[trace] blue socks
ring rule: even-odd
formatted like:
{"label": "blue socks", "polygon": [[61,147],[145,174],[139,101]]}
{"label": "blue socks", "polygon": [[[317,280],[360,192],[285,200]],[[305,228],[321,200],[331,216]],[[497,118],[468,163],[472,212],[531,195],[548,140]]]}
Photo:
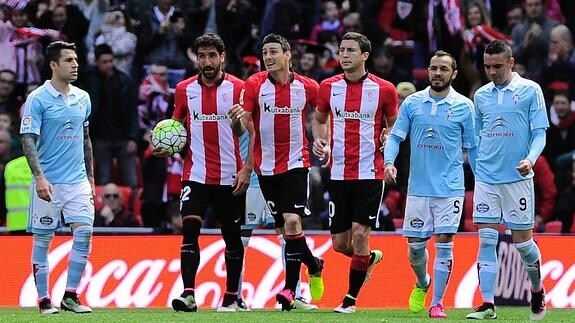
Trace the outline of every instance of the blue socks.
{"label": "blue socks", "polygon": [[443,296],[444,296],[446,287],[452,270],[453,256],[453,242],[444,243],[440,243],[436,242],[436,255],[434,263],[434,276],[433,295],[432,306],[434,306],[442,303]]}
{"label": "blue socks", "polygon": [[85,268],[90,250],[93,227],[86,225],[77,226],[73,231],[73,241],[72,248],[69,259],[68,274],[66,286],[66,291],[76,292],[76,291]]}
{"label": "blue socks", "polygon": [[533,291],[540,291],[543,286],[542,285],[540,270],[540,261],[541,255],[540,251],[538,247],[535,243],[533,239],[520,243],[514,244],[521,256],[526,270],[531,281]]}
{"label": "blue socks", "polygon": [[52,240],[54,236],[54,232],[49,234],[33,234],[33,242],[32,261],[34,278],[39,300],[46,298],[49,298],[48,285],[49,264],[48,263],[48,251]]}
{"label": "blue socks", "polygon": [[410,261],[411,266],[416,276],[417,281],[416,285],[420,288],[425,288],[429,286],[430,281],[430,277],[427,271],[428,252],[426,248],[427,244],[427,241],[420,242],[408,242],[408,257]]}
{"label": "blue socks", "polygon": [[484,228],[477,230],[479,231],[480,245],[478,255],[478,270],[480,289],[484,302],[494,303],[494,293],[498,268],[496,248],[498,240],[498,231],[491,228]]}

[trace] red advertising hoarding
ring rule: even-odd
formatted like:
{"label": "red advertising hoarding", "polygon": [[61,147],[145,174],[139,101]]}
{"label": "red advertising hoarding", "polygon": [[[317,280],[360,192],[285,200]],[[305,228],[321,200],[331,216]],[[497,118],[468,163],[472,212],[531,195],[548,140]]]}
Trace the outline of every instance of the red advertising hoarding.
{"label": "red advertising hoarding", "polygon": [[[177,236],[95,236],[93,240],[93,250],[79,289],[86,304],[92,307],[169,307],[172,299],[182,292],[179,255],[181,238]],[[363,308],[406,308],[409,294],[414,283],[414,277],[408,262],[405,239],[400,236],[387,236],[380,235],[371,237],[371,248],[383,249],[385,259],[375,270],[371,279],[361,290],[357,305]],[[243,294],[246,301],[252,308],[274,308],[275,293],[280,291],[284,284],[280,245],[275,235],[253,236],[246,254],[246,268]],[[2,236],[0,240],[0,279],[1,283],[0,306],[36,306],[37,299],[30,262],[32,238],[19,236]],[[536,239],[543,253],[542,273],[547,293],[547,303],[550,307],[575,308],[575,253],[571,250],[575,243],[575,237],[541,236]],[[444,302],[446,307],[471,307],[480,303],[477,275],[475,263],[478,243],[476,236],[456,236],[454,268]],[[202,236],[200,240],[201,248],[201,261],[197,279],[196,299],[200,308],[218,307],[225,291],[225,279],[224,242],[217,236]],[[349,259],[333,251],[329,235],[308,235],[308,243],[313,252],[326,260],[324,275],[325,286],[325,297],[317,304],[322,308],[332,308],[338,305],[347,290]],[[529,282],[521,267],[521,263],[511,244],[500,243],[498,248],[501,265],[496,295],[500,296],[527,295],[529,290]],[[72,242],[70,236],[61,236],[54,239],[49,256],[50,270],[50,293],[55,302],[59,302],[65,289],[67,260]],[[429,242],[431,271],[434,253],[433,243]],[[302,287],[307,294],[307,278],[302,273]]]}

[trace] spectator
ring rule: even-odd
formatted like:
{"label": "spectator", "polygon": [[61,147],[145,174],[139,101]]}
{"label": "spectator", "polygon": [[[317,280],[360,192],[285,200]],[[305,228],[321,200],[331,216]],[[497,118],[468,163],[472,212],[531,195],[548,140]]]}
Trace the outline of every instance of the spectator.
{"label": "spectator", "polygon": [[26,11],[21,11],[14,9],[9,10],[9,19],[5,21],[0,20],[0,51],[2,54],[0,57],[0,69],[6,69],[14,72],[16,89],[15,90],[17,95],[23,95],[27,84],[36,83],[41,82],[41,71],[43,60],[43,54],[42,45],[39,41],[43,38],[47,38],[54,40],[59,37],[59,33],[54,30],[46,29],[30,28]]}
{"label": "spectator", "polygon": [[503,30],[505,34],[510,35],[511,35],[514,28],[516,26],[520,24],[524,21],[525,15],[524,8],[520,5],[518,4],[513,6],[507,11],[506,16],[506,22],[505,29]]}
{"label": "spectator", "polygon": [[519,25],[515,26],[512,32],[512,38],[513,42],[512,49],[514,56],[522,60],[526,63],[528,74],[534,81],[541,83],[543,76],[543,67],[547,58],[549,49],[549,40],[551,29],[556,26],[558,22],[547,17],[545,11],[544,0],[524,0],[524,2],[527,19]]}
{"label": "spectator", "polygon": [[556,202],[557,190],[555,182],[555,177],[551,168],[544,156],[540,156],[533,166],[534,178],[533,177],[535,193],[535,230],[539,229],[540,233],[543,230],[545,222],[551,221]]}
{"label": "spectator", "polygon": [[11,135],[11,139],[10,146],[12,152],[16,155],[20,155],[22,152],[22,148],[18,133],[14,126],[13,117],[9,112],[4,111],[0,111],[0,130],[5,130],[9,131]]}
{"label": "spectator", "polygon": [[89,25],[85,40],[86,45],[87,49],[87,53],[93,54],[93,50],[95,45],[95,39],[99,30],[103,23],[104,16],[108,9],[108,0],[72,0],[71,3],[77,7],[83,14],[85,18],[89,21]]}
{"label": "spectator", "polygon": [[549,111],[549,116],[550,126],[547,132],[547,143],[544,151],[544,155],[556,172],[561,171],[556,168],[558,157],[575,149],[575,102],[572,102],[567,91],[557,91],[553,97],[552,104]]}
{"label": "spectator", "polygon": [[114,64],[117,69],[127,74],[132,73],[133,64],[136,53],[137,39],[136,35],[129,31],[127,27],[128,20],[125,14],[122,10],[114,10],[105,14],[101,28],[101,32],[97,37],[94,44],[95,46],[103,44],[109,45],[112,49],[114,53]]}
{"label": "spectator", "polygon": [[28,224],[28,218],[30,198],[30,187],[32,182],[33,176],[28,164],[25,156],[21,156],[10,161],[5,165],[4,173],[0,175],[3,176],[0,182],[0,224],[5,218],[7,228],[12,234],[17,233],[24,233]]}
{"label": "spectator", "polygon": [[89,27],[89,22],[77,6],[69,3],[65,0],[51,0],[48,8],[43,8],[39,2],[38,8],[42,8],[37,23],[33,23],[36,27],[57,30],[60,34],[61,39],[68,42],[75,43],[77,50],[78,60],[80,69],[78,82],[82,82],[84,77],[87,55],[87,50],[85,40]]}
{"label": "spectator", "polygon": [[380,47],[374,51],[373,62],[373,73],[377,76],[383,78],[388,81],[396,85],[401,82],[409,82],[413,80],[411,73],[396,65],[394,57],[391,52],[387,47]]}
{"label": "spectator", "polygon": [[260,71],[261,71],[261,63],[258,57],[257,56],[247,55],[242,58],[242,69],[240,75],[242,80],[246,79],[250,76]]}
{"label": "spectator", "polygon": [[168,80],[170,87],[175,88],[176,84],[183,79],[185,73],[185,69],[189,62],[186,55],[186,50],[189,46],[187,37],[184,32],[187,23],[181,10],[173,5],[173,0],[156,0],[156,5],[149,11],[140,24],[138,32],[138,52],[142,57],[142,62],[146,71],[152,63],[160,61],[164,62],[168,67],[169,71]]}
{"label": "spectator", "polygon": [[356,12],[350,12],[344,17],[342,21],[343,23],[344,33],[348,32],[352,32],[363,33],[363,29],[364,29],[360,18],[360,14]]}
{"label": "spectator", "polygon": [[123,206],[123,201],[124,197],[116,184],[112,183],[107,183],[103,190],[103,194],[98,198],[102,198],[103,202],[103,206],[100,210],[96,210],[94,222],[94,227],[138,227],[142,225],[138,217],[130,210]]}
{"label": "spectator", "polygon": [[16,75],[13,71],[7,69],[3,70],[0,70],[0,112],[6,112],[10,114],[14,120],[19,120],[19,110],[22,104],[22,100],[15,95]]}
{"label": "spectator", "polygon": [[510,43],[510,37],[498,31],[491,27],[491,23],[485,6],[481,0],[468,2],[465,13],[465,29],[462,33],[464,44],[460,59],[461,65],[469,83],[470,89],[468,97],[472,97],[477,89],[488,81],[483,68],[483,61],[484,49],[489,42],[496,39],[503,40]]}
{"label": "spectator", "polygon": [[343,35],[344,29],[343,25],[339,17],[339,10],[336,3],[333,1],[325,1],[323,4],[323,10],[322,21],[314,26],[311,33],[310,39],[313,41],[317,41],[317,37],[319,32],[327,30],[333,31],[337,34],[339,39]]}
{"label": "spectator", "polygon": [[137,177],[135,165],[136,159],[138,134],[137,99],[137,91],[130,76],[120,71],[115,68],[113,52],[110,46],[104,44],[96,47],[95,51],[96,65],[93,69],[89,71],[86,90],[90,94],[92,102],[92,113],[90,117],[91,127],[91,135],[93,144],[96,176],[96,185],[103,185],[112,181],[113,158],[117,159],[120,167],[123,185],[127,185],[134,189],[137,185]]}
{"label": "spectator", "polygon": [[241,63],[240,59],[246,52],[245,46],[251,41],[249,35],[251,30],[250,11],[250,2],[247,0],[228,0],[224,1],[215,1],[215,16],[217,32],[221,37],[226,45],[226,70],[235,75],[239,75],[241,68]]}
{"label": "spectator", "polygon": [[544,83],[543,87],[545,88],[552,82],[557,81],[568,82],[570,90],[575,91],[575,52],[572,35],[571,31],[564,25],[557,25],[550,31],[550,44],[547,59],[547,64],[543,67],[544,79]]}

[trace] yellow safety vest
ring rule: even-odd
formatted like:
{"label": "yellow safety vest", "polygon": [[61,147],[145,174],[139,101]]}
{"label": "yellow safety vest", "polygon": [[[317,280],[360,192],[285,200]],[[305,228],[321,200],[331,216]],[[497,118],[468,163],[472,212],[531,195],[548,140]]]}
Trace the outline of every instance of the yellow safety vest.
{"label": "yellow safety vest", "polygon": [[27,228],[29,212],[30,198],[30,189],[33,176],[26,159],[24,155],[7,163],[5,167],[4,173],[6,189],[5,197],[6,199],[7,217],[6,221],[8,231],[24,230]]}

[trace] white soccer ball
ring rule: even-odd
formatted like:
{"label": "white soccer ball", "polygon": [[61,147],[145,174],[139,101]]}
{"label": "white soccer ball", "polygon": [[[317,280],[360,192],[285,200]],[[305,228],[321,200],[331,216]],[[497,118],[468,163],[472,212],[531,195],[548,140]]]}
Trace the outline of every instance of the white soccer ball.
{"label": "white soccer ball", "polygon": [[179,122],[173,119],[166,119],[158,122],[152,131],[151,139],[153,147],[159,147],[167,151],[172,154],[179,152],[185,147],[187,140],[187,132],[184,126]]}

